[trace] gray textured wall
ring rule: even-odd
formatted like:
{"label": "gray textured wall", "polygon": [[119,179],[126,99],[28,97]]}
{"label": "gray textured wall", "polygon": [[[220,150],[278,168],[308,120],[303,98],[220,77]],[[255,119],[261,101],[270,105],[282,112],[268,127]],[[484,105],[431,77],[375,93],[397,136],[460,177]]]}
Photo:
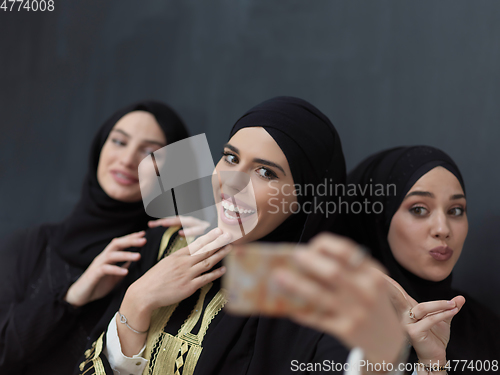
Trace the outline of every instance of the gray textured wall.
{"label": "gray textured wall", "polygon": [[[17,229],[43,222],[62,219],[76,202],[86,165],[88,147],[93,134],[106,117],[119,107],[137,99],[154,98],[170,103],[185,119],[194,133],[206,132],[214,154],[218,153],[233,122],[247,109],[264,99],[277,95],[294,95],[309,100],[327,114],[337,126],[343,142],[349,168],[369,154],[386,147],[407,144],[427,144],[440,147],[450,154],[462,169],[468,190],[470,232],[462,258],[456,269],[456,284],[498,310],[500,306],[499,244],[500,204],[497,191],[500,184],[498,146],[500,131],[500,1],[443,0],[439,1],[358,0],[245,0],[179,1],[163,0],[69,1],[55,0],[55,12],[0,12],[0,237]],[[3,265],[9,254],[2,254]]]}

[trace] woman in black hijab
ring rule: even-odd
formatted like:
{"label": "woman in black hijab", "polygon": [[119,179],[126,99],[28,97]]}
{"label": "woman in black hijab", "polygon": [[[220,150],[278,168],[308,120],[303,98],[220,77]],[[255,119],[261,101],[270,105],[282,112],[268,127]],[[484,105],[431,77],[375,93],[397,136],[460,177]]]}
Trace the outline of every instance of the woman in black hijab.
{"label": "woman in black hijab", "polygon": [[[174,143],[190,136],[182,120],[171,108],[161,102],[151,101],[145,101],[130,105],[118,111],[109,118],[99,130],[94,139],[91,148],[88,172],[84,181],[81,198],[71,214],[56,230],[57,237],[55,247],[63,259],[73,265],[85,269],[90,263],[104,248],[112,238],[118,237],[145,229],[150,218],[146,213],[140,197],[131,202],[124,196],[121,200],[110,197],[103,189],[98,180],[98,169],[101,152],[109,135],[116,123],[126,115],[135,111],[143,111],[153,115],[156,122],[160,127],[168,144]],[[160,143],[145,151],[151,152],[163,146]]]}
{"label": "woman in black hijab", "polygon": [[[38,373],[67,374],[86,343],[88,334],[109,301],[104,299],[80,308],[70,305],[65,299],[68,288],[100,253],[106,248],[112,239],[146,229],[149,218],[146,214],[141,200],[137,177],[137,165],[141,158],[163,146],[165,141],[172,143],[187,137],[188,133],[182,121],[173,110],[163,103],[152,101],[145,101],[130,105],[118,111],[103,124],[94,138],[91,148],[89,168],[83,186],[81,197],[71,215],[59,224],[45,224],[21,233],[11,238],[7,250],[17,253],[17,268],[12,282],[8,284],[10,297],[2,298],[0,321],[0,370],[19,374]],[[118,247],[122,250],[138,244],[143,245],[143,232],[121,240]],[[58,360],[54,361],[54,343],[65,343],[58,347]],[[108,149],[107,158],[103,157],[103,149]],[[153,128],[153,132],[143,132]]]}
{"label": "woman in black hijab", "polygon": [[[257,316],[245,318],[228,315],[222,309],[226,300],[220,288],[219,278],[224,272],[224,267],[218,268],[219,262],[229,251],[229,246],[217,249],[231,241],[237,244],[250,241],[305,242],[317,233],[318,229],[328,227],[330,218],[323,214],[292,213],[293,202],[305,203],[324,198],[312,194],[295,197],[291,192],[306,184],[317,185],[326,178],[341,185],[345,178],[345,165],[339,137],[331,122],[317,109],[303,100],[289,97],[278,97],[266,101],[253,108],[238,120],[232,129],[222,157],[216,168],[220,181],[221,197],[216,197],[219,215],[219,227],[189,245],[189,250],[172,229],[167,230],[161,239],[149,240],[141,252],[142,260],[133,265],[121,291],[116,291],[114,300],[95,331],[97,340],[86,353],[77,373],[113,374],[110,364],[116,369],[132,372],[141,373],[147,365],[150,373],[157,370],[169,375],[177,370],[184,375],[193,374],[279,374],[290,373],[291,360],[301,363],[327,360],[344,363],[348,352],[337,341],[328,335],[298,325],[288,320]],[[249,176],[255,195],[255,207],[236,200],[238,208],[228,205],[232,198],[225,195],[236,185],[220,176],[229,171],[240,172]],[[227,236],[231,226],[238,222],[234,211],[241,212],[241,220],[252,221],[252,216],[257,218],[255,228],[241,238]],[[270,196],[284,199],[284,208],[271,215]],[[210,245],[216,250],[193,253]],[[125,364],[132,359],[132,370]],[[280,190],[277,196],[270,193]],[[149,361],[136,354],[144,355]]]}
{"label": "woman in black hijab", "polygon": [[[366,159],[349,174],[347,187],[355,186],[357,194],[348,198],[351,204],[357,202],[363,205],[367,202],[371,212],[352,214],[345,218],[342,232],[370,249],[374,257],[386,267],[390,276],[400,284],[409,295],[419,302],[456,299],[460,293],[452,288],[452,269],[460,254],[467,232],[465,186],[461,173],[452,159],[442,151],[429,146],[396,147],[380,152]],[[463,363],[453,361],[467,360],[467,366],[471,360],[498,360],[500,351],[500,322],[497,316],[465,294],[466,302],[451,323],[451,334],[446,351],[446,359],[451,361],[451,370],[458,363],[457,373],[466,373],[470,368],[463,368]],[[419,318],[406,311],[405,315],[411,316],[410,321],[416,322]],[[414,352],[412,362],[417,359]],[[450,199],[446,194],[452,194]],[[421,228],[427,229],[422,233]]]}

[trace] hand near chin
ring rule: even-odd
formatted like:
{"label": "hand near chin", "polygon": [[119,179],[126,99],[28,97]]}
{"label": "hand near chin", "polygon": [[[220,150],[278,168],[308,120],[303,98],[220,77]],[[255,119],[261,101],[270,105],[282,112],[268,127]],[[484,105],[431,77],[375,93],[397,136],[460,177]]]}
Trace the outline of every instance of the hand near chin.
{"label": "hand near chin", "polygon": [[151,311],[163,306],[167,306],[179,302],[193,294],[196,290],[222,276],[225,271],[224,266],[213,270],[211,269],[229,253],[231,247],[226,245],[230,242],[231,238],[230,234],[224,232],[217,228],[198,238],[188,246],[181,249],[169,255],[160,261],[130,287],[127,294],[133,294],[136,302],[141,304]]}
{"label": "hand near chin", "polygon": [[364,255],[358,245],[346,239],[328,234],[323,234],[318,236],[307,245],[305,250],[299,250],[293,255],[300,271],[278,270],[275,275],[276,280],[289,296],[305,301],[311,307],[300,311],[290,311],[289,317],[299,323],[333,335],[349,347],[359,347],[363,349],[367,360],[373,363],[395,363],[406,344],[405,334],[390,302],[385,281],[374,267],[378,267],[376,263]]}
{"label": "hand near chin", "polygon": [[165,227],[176,226],[181,226],[184,228],[178,232],[180,235],[185,237],[198,236],[204,234],[207,229],[210,225],[210,223],[206,221],[194,217],[186,216],[171,216],[164,218],[155,220],[148,223],[149,227],[153,228],[161,226]]}
{"label": "hand near chin", "polygon": [[451,322],[453,318],[460,310],[465,302],[464,296],[457,296],[450,300],[434,301],[418,303],[395,281],[391,277],[385,276],[388,283],[392,303],[401,318],[401,322],[405,329],[420,361],[425,364],[438,364],[442,366],[446,364],[446,350],[450,337],[450,332]]}
{"label": "hand near chin", "polygon": [[[92,262],[86,270],[75,283],[70,286],[65,297],[65,301],[76,307],[82,306],[90,302],[101,298],[105,296],[127,275],[130,264],[140,259],[140,254],[135,252],[125,251],[125,249],[132,247],[142,247],[146,243],[145,232],[141,231],[136,233],[113,239],[106,247]],[[116,263],[124,263],[121,267]]]}

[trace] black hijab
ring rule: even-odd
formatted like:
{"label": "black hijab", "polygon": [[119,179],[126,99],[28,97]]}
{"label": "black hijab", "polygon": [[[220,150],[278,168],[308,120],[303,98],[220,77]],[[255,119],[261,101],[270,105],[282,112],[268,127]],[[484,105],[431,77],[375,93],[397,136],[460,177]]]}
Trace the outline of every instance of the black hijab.
{"label": "black hijab", "polygon": [[[386,267],[391,277],[401,284],[408,294],[419,302],[435,300],[448,300],[462,293],[452,290],[452,274],[443,280],[436,282],[423,279],[408,271],[397,262],[393,255],[387,239],[391,221],[406,195],[418,179],[434,168],[440,166],[445,168],[457,178],[465,194],[465,183],[455,162],[443,151],[429,146],[412,146],[408,147],[399,147],[383,151],[369,157],[358,165],[347,177],[347,188],[356,187],[356,195],[345,197],[352,207],[353,202],[363,203],[366,199],[369,203],[368,207],[384,207],[380,214],[362,212],[358,214],[351,213],[344,218],[342,233],[369,248],[374,256]],[[466,295],[467,302],[451,323],[451,339],[447,348],[448,359],[495,359],[490,356],[497,350],[496,357],[500,352],[499,336],[492,334],[491,328],[498,319],[488,310]],[[364,187],[368,187],[363,195],[361,192]]]}
{"label": "black hijab", "polygon": [[[258,375],[266,374],[279,375],[290,374],[292,361],[299,363],[315,362],[344,363],[348,352],[339,341],[328,335],[296,324],[287,319],[270,318],[261,316],[241,317],[227,314],[223,308],[213,319],[203,341],[203,349],[195,370],[194,375],[231,375],[235,374]],[[263,127],[280,146],[288,160],[296,184],[318,184],[325,178],[330,178],[338,183],[345,183],[345,165],[339,138],[332,124],[320,111],[304,100],[288,97],[279,97],[265,101],[253,108],[238,120],[231,131],[229,138],[243,127]],[[290,242],[305,241],[327,226],[332,218],[317,212],[313,215],[293,214],[280,226],[260,241],[285,241]],[[106,328],[120,304],[127,287],[156,264],[162,229],[148,231],[149,240],[141,252],[141,260],[132,266],[125,284],[115,295],[115,299],[94,332],[97,338]],[[199,291],[179,303],[164,329],[174,336],[191,312],[199,296]],[[204,301],[204,309],[220,289],[220,280],[215,280]],[[105,358],[101,355],[108,374],[112,373]],[[311,197],[299,197],[299,202],[315,198]]]}
{"label": "black hijab", "polygon": [[181,118],[167,105],[157,101],[144,101],[129,105],[117,111],[101,126],[92,143],[90,153],[89,167],[84,182],[80,199],[70,216],[56,229],[56,242],[54,247],[65,261],[77,267],[86,268],[99,253],[104,249],[111,239],[145,229],[150,218],[145,211],[142,201],[129,203],[116,200],[108,196],[100,186],[97,179],[97,169],[102,148],[115,124],[124,116],[133,111],[145,111],[151,113],[156,119],[165,135],[168,144],[187,138],[189,134]]}
{"label": "black hijab", "polygon": [[306,185],[313,185],[317,187],[320,183],[333,184],[344,184],[346,176],[345,162],[339,135],[330,120],[314,106],[302,99],[282,96],[267,100],[250,109],[234,125],[230,133],[229,138],[242,128],[253,127],[263,127],[277,143],[287,158],[293,178],[295,186],[300,186],[300,192],[309,194],[300,194],[297,198],[301,208],[308,202],[307,211],[314,211],[308,215],[302,211],[291,216],[275,230],[260,240],[270,242],[282,241],[297,242],[306,242],[316,234],[331,227],[335,214],[328,214],[312,209],[317,202],[325,209],[324,203],[334,197],[329,195],[317,194],[317,189],[311,194],[311,189],[307,189]]}

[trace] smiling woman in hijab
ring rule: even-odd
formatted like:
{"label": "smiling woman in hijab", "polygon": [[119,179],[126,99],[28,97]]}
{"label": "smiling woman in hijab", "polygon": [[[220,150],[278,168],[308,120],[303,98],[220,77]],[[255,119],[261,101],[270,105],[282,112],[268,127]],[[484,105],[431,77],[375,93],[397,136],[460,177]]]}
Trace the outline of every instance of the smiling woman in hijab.
{"label": "smiling woman in hijab", "polygon": [[[187,137],[188,133],[182,121],[174,111],[162,102],[146,101],[130,105],[118,111],[101,126],[91,145],[89,166],[79,201],[71,214],[60,224],[45,224],[13,236],[8,243],[8,251],[15,252],[18,258],[14,278],[7,284],[13,297],[2,298],[0,313],[0,370],[18,374],[42,373],[63,374],[70,372],[81,348],[85,346],[88,334],[109,301],[104,299],[80,308],[71,305],[66,295],[68,288],[106,247],[126,257],[135,254],[119,250],[145,244],[144,233],[130,234],[146,229],[149,218],[146,214],[142,203],[137,175],[137,167],[142,158],[165,145]],[[113,239],[123,236],[120,240],[110,243]],[[60,345],[54,350],[55,343]]]}
{"label": "smiling woman in hijab", "polygon": [[[219,263],[230,251],[232,245],[224,246],[228,243],[241,244],[253,241],[280,242],[306,242],[320,230],[331,225],[329,217],[319,212],[315,214],[294,213],[291,208],[314,200],[314,194],[296,197],[293,193],[297,186],[309,184],[316,186],[327,177],[334,184],[342,184],[345,180],[345,164],[339,137],[331,122],[316,107],[298,98],[278,97],[266,101],[253,108],[238,120],[231,131],[221,159],[216,167],[218,178],[214,189],[215,201],[222,190],[218,206],[219,226],[189,245],[170,228],[159,238],[149,240],[141,252],[142,260],[133,265],[122,289],[114,293],[115,297],[95,331],[96,340],[85,353],[85,357],[79,367],[78,374],[112,374],[116,372],[131,374],[216,374],[220,375],[249,374],[290,374],[294,363],[319,365],[324,362],[344,364],[347,357],[347,350],[335,339],[327,334],[304,327],[285,319],[259,316],[241,317],[229,315],[222,309],[227,299],[221,289],[219,279],[226,271]],[[238,200],[232,208],[227,193],[234,185],[224,172],[239,172],[249,176],[255,196],[254,207]],[[255,228],[240,238],[234,238],[239,221],[234,210],[242,213],[241,220],[255,220]],[[277,198],[283,203],[278,213],[270,204],[270,198]],[[393,322],[403,332],[393,312]]]}
{"label": "smiling woman in hijab", "polygon": [[[160,239],[150,240],[141,252],[142,260],[132,267],[123,289],[119,292],[96,330],[98,339],[87,353],[78,373],[113,374],[111,367],[140,374],[147,365],[150,373],[161,370],[166,374],[173,374],[177,370],[184,375],[193,374],[273,374],[288,373],[291,359],[306,361],[322,357],[341,362],[345,361],[347,351],[334,339],[321,333],[297,325],[287,320],[258,317],[244,318],[227,315],[222,308],[226,302],[219,279],[225,271],[219,262],[229,251],[230,246],[191,256],[185,242],[170,229],[163,236],[162,245],[159,250]],[[255,195],[255,204],[247,220],[258,219],[255,229],[234,243],[260,240],[297,242],[315,234],[314,228],[309,228],[307,216],[283,211],[270,215],[269,199],[275,188],[296,183],[317,183],[327,175],[342,183],[345,178],[345,165],[339,137],[330,121],[317,109],[303,100],[287,97],[279,97],[264,102],[248,111],[232,128],[222,157],[216,167],[220,179],[224,171],[237,171],[247,174],[252,182]],[[199,238],[190,245],[191,249],[208,244],[219,247],[232,241],[229,234],[235,222],[229,210],[220,204],[218,228]],[[118,309],[133,331],[114,317]],[[288,205],[296,198],[291,194],[283,197]],[[323,224],[319,218],[312,217],[317,225]],[[228,181],[220,181],[223,192]],[[126,366],[133,356],[132,370]]]}
{"label": "smiling woman in hijab", "polygon": [[[408,326],[416,324],[423,318],[416,313],[415,304],[430,301],[456,301],[459,308],[463,302],[461,295],[465,296],[466,303],[451,320],[451,337],[448,332],[449,341],[446,350],[446,360],[451,360],[452,370],[457,361],[464,360],[470,366],[470,360],[500,360],[500,320],[495,314],[472,298],[452,288],[452,270],[460,255],[468,231],[465,184],[458,167],[450,157],[439,149],[427,146],[411,146],[394,148],[380,152],[366,159],[349,174],[347,183],[359,186],[358,193],[366,186],[366,193],[350,197],[351,203],[368,201],[371,208],[378,201],[384,212],[350,214],[344,222],[343,233],[369,248],[374,256],[386,267],[391,277],[398,282],[415,301],[413,305],[409,303],[403,314]],[[457,373],[466,373],[471,367],[463,369],[463,363],[459,363]],[[417,361],[415,353],[411,361]]]}

